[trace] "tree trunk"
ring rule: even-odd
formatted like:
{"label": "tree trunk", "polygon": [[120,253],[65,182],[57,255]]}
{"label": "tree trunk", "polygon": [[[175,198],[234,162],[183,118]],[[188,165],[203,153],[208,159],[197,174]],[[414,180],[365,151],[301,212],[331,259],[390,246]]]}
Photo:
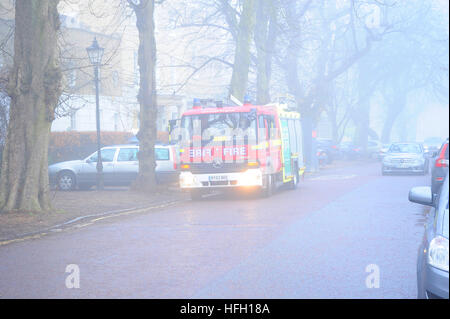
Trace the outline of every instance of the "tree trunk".
{"label": "tree trunk", "polygon": [[254,0],[245,0],[244,2],[240,20],[238,34],[236,44],[235,56],[231,81],[230,88],[230,94],[242,101],[245,95],[247,89],[248,75],[250,63],[250,46],[255,20]]}
{"label": "tree trunk", "polygon": [[59,15],[57,9],[58,0],[23,0],[15,2],[15,19],[14,62],[8,85],[8,93],[11,98],[10,109],[10,117],[1,170],[0,195],[0,212],[15,210],[33,212],[47,211],[51,209],[49,194],[48,165],[48,147],[51,124],[54,118],[55,109],[61,93],[61,71],[59,65],[59,56],[57,46],[57,32],[60,26]]}
{"label": "tree trunk", "polygon": [[394,92],[395,96],[391,104],[387,113],[387,117],[383,125],[382,133],[381,138],[382,143],[389,143],[390,141],[392,129],[396,120],[401,112],[404,108],[406,104],[406,93],[401,91],[397,92]]}
{"label": "tree trunk", "polygon": [[256,17],[258,23],[255,24],[255,42],[257,53],[257,104],[266,104],[270,102],[270,89],[271,67],[273,53],[276,36],[276,9],[273,3],[273,0],[262,0],[257,3]]}
{"label": "tree trunk", "polygon": [[156,168],[154,147],[157,136],[157,130],[156,126],[157,116],[156,93],[155,75],[156,57],[156,49],[154,29],[154,0],[143,1],[138,5],[134,5],[130,1],[136,15],[136,24],[139,34],[139,39],[138,60],[140,75],[140,88],[138,98],[140,105],[140,111],[139,115],[140,123],[139,131],[137,135],[139,142],[139,173],[137,178],[132,189],[147,192],[155,191],[156,185],[155,166]]}

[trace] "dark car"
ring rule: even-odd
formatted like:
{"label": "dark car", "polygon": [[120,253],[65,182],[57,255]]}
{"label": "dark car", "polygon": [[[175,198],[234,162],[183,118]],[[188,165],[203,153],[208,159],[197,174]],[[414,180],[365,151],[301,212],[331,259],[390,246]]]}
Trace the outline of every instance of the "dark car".
{"label": "dark car", "polygon": [[347,141],[349,142],[342,142],[339,147],[340,153],[341,158],[349,160],[355,160],[362,157],[362,152],[361,148],[356,146],[353,142]]}
{"label": "dark car", "polygon": [[330,164],[334,161],[333,160],[337,158],[339,150],[338,151],[338,146],[330,139],[319,139],[321,138],[317,139],[317,151],[319,159],[319,163],[321,159],[324,163],[322,164]]}
{"label": "dark car", "polygon": [[447,137],[447,139],[441,146],[439,150],[436,154],[432,161],[431,172],[431,182],[432,192],[435,196],[438,193],[448,170],[449,164],[449,151],[448,146],[449,142]]}
{"label": "dark car", "polygon": [[418,251],[417,268],[417,278],[418,298],[435,299],[449,299],[449,179],[447,174],[444,184],[437,199],[434,202],[430,187],[415,187],[410,190],[409,195],[409,200],[413,202],[432,207],[427,216],[423,239]]}
{"label": "dark car", "polygon": [[425,156],[421,143],[393,143],[383,158],[381,170],[383,175],[390,173],[408,172],[413,173],[419,173],[425,175],[428,171],[428,164],[429,160],[427,156]]}

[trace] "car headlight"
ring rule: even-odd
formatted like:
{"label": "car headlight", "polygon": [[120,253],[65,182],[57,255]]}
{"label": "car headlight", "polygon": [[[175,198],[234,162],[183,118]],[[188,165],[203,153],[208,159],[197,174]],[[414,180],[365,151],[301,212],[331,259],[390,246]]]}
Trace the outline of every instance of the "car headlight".
{"label": "car headlight", "polygon": [[433,238],[429,245],[428,254],[428,263],[432,266],[445,271],[449,272],[449,240],[441,236],[436,236],[438,237]]}
{"label": "car headlight", "polygon": [[383,163],[386,164],[392,164],[392,158],[386,157],[383,158]]}

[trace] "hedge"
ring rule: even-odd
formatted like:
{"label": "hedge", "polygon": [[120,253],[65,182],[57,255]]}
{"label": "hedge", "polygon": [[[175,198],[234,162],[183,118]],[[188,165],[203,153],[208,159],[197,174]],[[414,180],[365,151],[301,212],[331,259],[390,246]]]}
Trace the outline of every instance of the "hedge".
{"label": "hedge", "polygon": [[[51,132],[50,136],[48,156],[49,165],[50,164],[63,161],[82,159],[86,157],[97,150],[97,135],[95,131],[91,132],[71,132]],[[101,145],[104,146],[118,144],[125,144],[134,134],[127,132],[101,132]]]}
{"label": "hedge", "polygon": [[[49,165],[51,164],[63,161],[83,159],[97,150],[97,135],[95,131],[91,132],[76,132],[72,131],[70,132],[51,132],[50,136],[48,156]],[[101,132],[101,141],[102,147],[104,146],[120,144],[126,144],[133,134],[129,132]],[[165,132],[158,132],[158,141],[167,142],[168,138],[168,134]]]}

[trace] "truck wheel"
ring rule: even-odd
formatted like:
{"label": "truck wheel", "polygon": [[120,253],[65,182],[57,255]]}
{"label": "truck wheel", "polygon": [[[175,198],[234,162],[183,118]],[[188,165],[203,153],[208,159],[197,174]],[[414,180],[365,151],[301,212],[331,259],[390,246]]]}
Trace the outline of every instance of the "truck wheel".
{"label": "truck wheel", "polygon": [[298,170],[296,170],[293,176],[293,178],[289,183],[289,189],[294,190],[296,189],[299,181]]}
{"label": "truck wheel", "polygon": [[273,184],[273,179],[272,175],[266,175],[265,180],[266,187],[261,189],[261,195],[263,198],[267,198],[271,196],[273,193],[273,188],[274,182]]}

